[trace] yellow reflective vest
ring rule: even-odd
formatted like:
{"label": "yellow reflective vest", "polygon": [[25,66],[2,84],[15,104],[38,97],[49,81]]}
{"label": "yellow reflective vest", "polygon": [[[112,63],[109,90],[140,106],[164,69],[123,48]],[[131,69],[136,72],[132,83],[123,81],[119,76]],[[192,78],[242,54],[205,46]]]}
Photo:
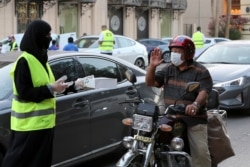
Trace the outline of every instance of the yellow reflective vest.
{"label": "yellow reflective vest", "polygon": [[15,51],[13,50],[17,49],[17,44],[15,40],[11,45],[10,51]]}
{"label": "yellow reflective vest", "polygon": [[[46,99],[38,103],[33,102],[29,101],[19,100],[15,84],[13,81],[13,92],[14,96],[12,100],[11,123],[11,129],[17,131],[28,131],[46,129],[55,127],[55,98]],[[30,71],[32,80],[34,87],[37,87],[50,84],[54,82],[55,80],[54,76],[50,67],[48,63],[46,64],[48,73],[41,63],[32,55],[24,51],[20,57],[24,57],[27,61]],[[14,81],[14,73],[16,66],[16,61],[13,66],[11,70],[10,75]]]}
{"label": "yellow reflective vest", "polygon": [[195,45],[195,48],[202,48],[204,45],[203,36],[201,32],[199,31],[198,31],[194,33],[192,38]]}
{"label": "yellow reflective vest", "polygon": [[112,32],[108,30],[103,30],[105,31],[102,31],[103,36],[103,40],[101,45],[99,45],[99,50],[102,51],[110,51],[110,53],[113,49],[114,43],[114,36]]}

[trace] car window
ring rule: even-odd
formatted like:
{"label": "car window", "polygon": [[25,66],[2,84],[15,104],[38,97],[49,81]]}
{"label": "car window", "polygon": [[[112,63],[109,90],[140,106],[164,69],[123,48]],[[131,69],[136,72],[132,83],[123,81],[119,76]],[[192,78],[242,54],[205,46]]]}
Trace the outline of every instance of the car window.
{"label": "car window", "polygon": [[221,60],[221,58],[224,54],[225,56],[225,49],[222,47],[218,46],[215,46],[208,48],[206,51],[201,54],[202,55],[198,57],[197,61],[209,63],[216,62],[220,62]]}
{"label": "car window", "polygon": [[141,43],[145,45],[149,45],[149,42],[147,41],[138,41]]}
{"label": "car window", "polygon": [[206,38],[205,44],[207,44],[211,43],[211,40],[207,40]]}
{"label": "car window", "polygon": [[230,46],[217,45],[219,46],[214,46],[209,48],[204,52],[201,55],[197,60],[198,62],[211,63],[218,63],[241,64],[250,64],[250,50],[248,46],[234,46],[228,45]]}
{"label": "car window", "polygon": [[156,41],[151,40],[153,41],[149,42],[150,45],[153,46],[158,46],[160,44]]}
{"label": "car window", "polygon": [[98,46],[98,38],[92,37],[94,38],[83,38],[76,41],[75,44],[76,44],[78,48],[97,48]]}
{"label": "car window", "polygon": [[120,65],[118,65],[113,62],[108,61],[106,60],[94,58],[80,57],[80,61],[82,64],[86,76],[90,75],[94,75],[94,77],[99,77],[116,78],[118,83],[122,81],[125,80],[125,74],[124,72],[126,68]]}
{"label": "car window", "polygon": [[222,42],[227,40],[224,39],[215,39],[216,44],[217,43]]}
{"label": "car window", "polygon": [[118,43],[118,47],[120,48],[129,47],[135,45],[135,42],[129,39],[120,37],[116,37],[116,43]]}
{"label": "car window", "polygon": [[49,62],[50,65],[56,80],[63,76],[63,75],[67,75],[68,79],[66,80],[67,82],[71,81],[75,81],[77,78],[81,78],[85,76],[84,72],[82,68],[82,65],[78,62],[72,58],[66,58],[64,59],[57,59]]}

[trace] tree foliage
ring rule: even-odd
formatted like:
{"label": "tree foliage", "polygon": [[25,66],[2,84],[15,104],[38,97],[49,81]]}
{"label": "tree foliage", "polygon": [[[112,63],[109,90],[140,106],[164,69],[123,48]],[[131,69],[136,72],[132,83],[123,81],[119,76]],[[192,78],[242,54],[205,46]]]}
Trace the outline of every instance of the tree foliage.
{"label": "tree foliage", "polygon": [[[241,37],[241,32],[242,26],[248,22],[249,21],[248,19],[237,15],[238,16],[230,16],[229,36],[229,39],[233,40],[242,38]],[[219,23],[218,28],[219,32],[218,36],[221,37],[225,37],[227,17],[223,15],[219,17]],[[215,35],[215,20],[212,18],[208,26],[209,34],[210,36],[214,37]]]}

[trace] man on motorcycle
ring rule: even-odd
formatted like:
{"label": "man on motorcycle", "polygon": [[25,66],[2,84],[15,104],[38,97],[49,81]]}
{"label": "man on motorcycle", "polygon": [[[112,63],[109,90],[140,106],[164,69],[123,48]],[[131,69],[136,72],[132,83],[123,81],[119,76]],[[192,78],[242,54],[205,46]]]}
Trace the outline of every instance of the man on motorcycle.
{"label": "man on motorcycle", "polygon": [[194,55],[195,51],[195,47],[193,41],[186,36],[177,36],[169,43],[169,48],[171,52],[171,63],[167,65],[167,66],[156,72],[156,67],[160,65],[164,61],[161,57],[161,52],[159,49],[155,49],[151,54],[150,63],[147,70],[146,79],[146,83],[148,86],[163,87],[164,89],[164,101],[167,106],[175,103],[178,98],[182,95],[185,89],[186,83],[195,81],[200,83],[200,88],[199,92],[188,94],[183,97],[177,101],[177,104],[185,104],[185,117],[184,121],[187,126],[187,134],[189,142],[191,155],[192,157],[193,167],[211,167],[211,160],[209,151],[208,147],[207,126],[207,114],[205,108],[206,102],[209,95],[212,89],[212,80],[209,72],[204,66],[193,60]]}

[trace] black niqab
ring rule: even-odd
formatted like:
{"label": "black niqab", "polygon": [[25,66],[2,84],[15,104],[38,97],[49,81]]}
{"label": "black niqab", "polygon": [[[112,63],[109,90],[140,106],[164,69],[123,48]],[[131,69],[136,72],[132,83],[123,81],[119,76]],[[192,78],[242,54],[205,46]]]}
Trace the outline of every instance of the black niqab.
{"label": "black niqab", "polygon": [[32,22],[31,22],[26,31],[21,41],[20,48],[23,51],[25,51],[31,54],[37,58],[43,65],[45,65],[48,59],[47,50],[49,46],[51,40],[50,33],[51,29],[50,25],[46,22],[41,20],[36,20]]}

